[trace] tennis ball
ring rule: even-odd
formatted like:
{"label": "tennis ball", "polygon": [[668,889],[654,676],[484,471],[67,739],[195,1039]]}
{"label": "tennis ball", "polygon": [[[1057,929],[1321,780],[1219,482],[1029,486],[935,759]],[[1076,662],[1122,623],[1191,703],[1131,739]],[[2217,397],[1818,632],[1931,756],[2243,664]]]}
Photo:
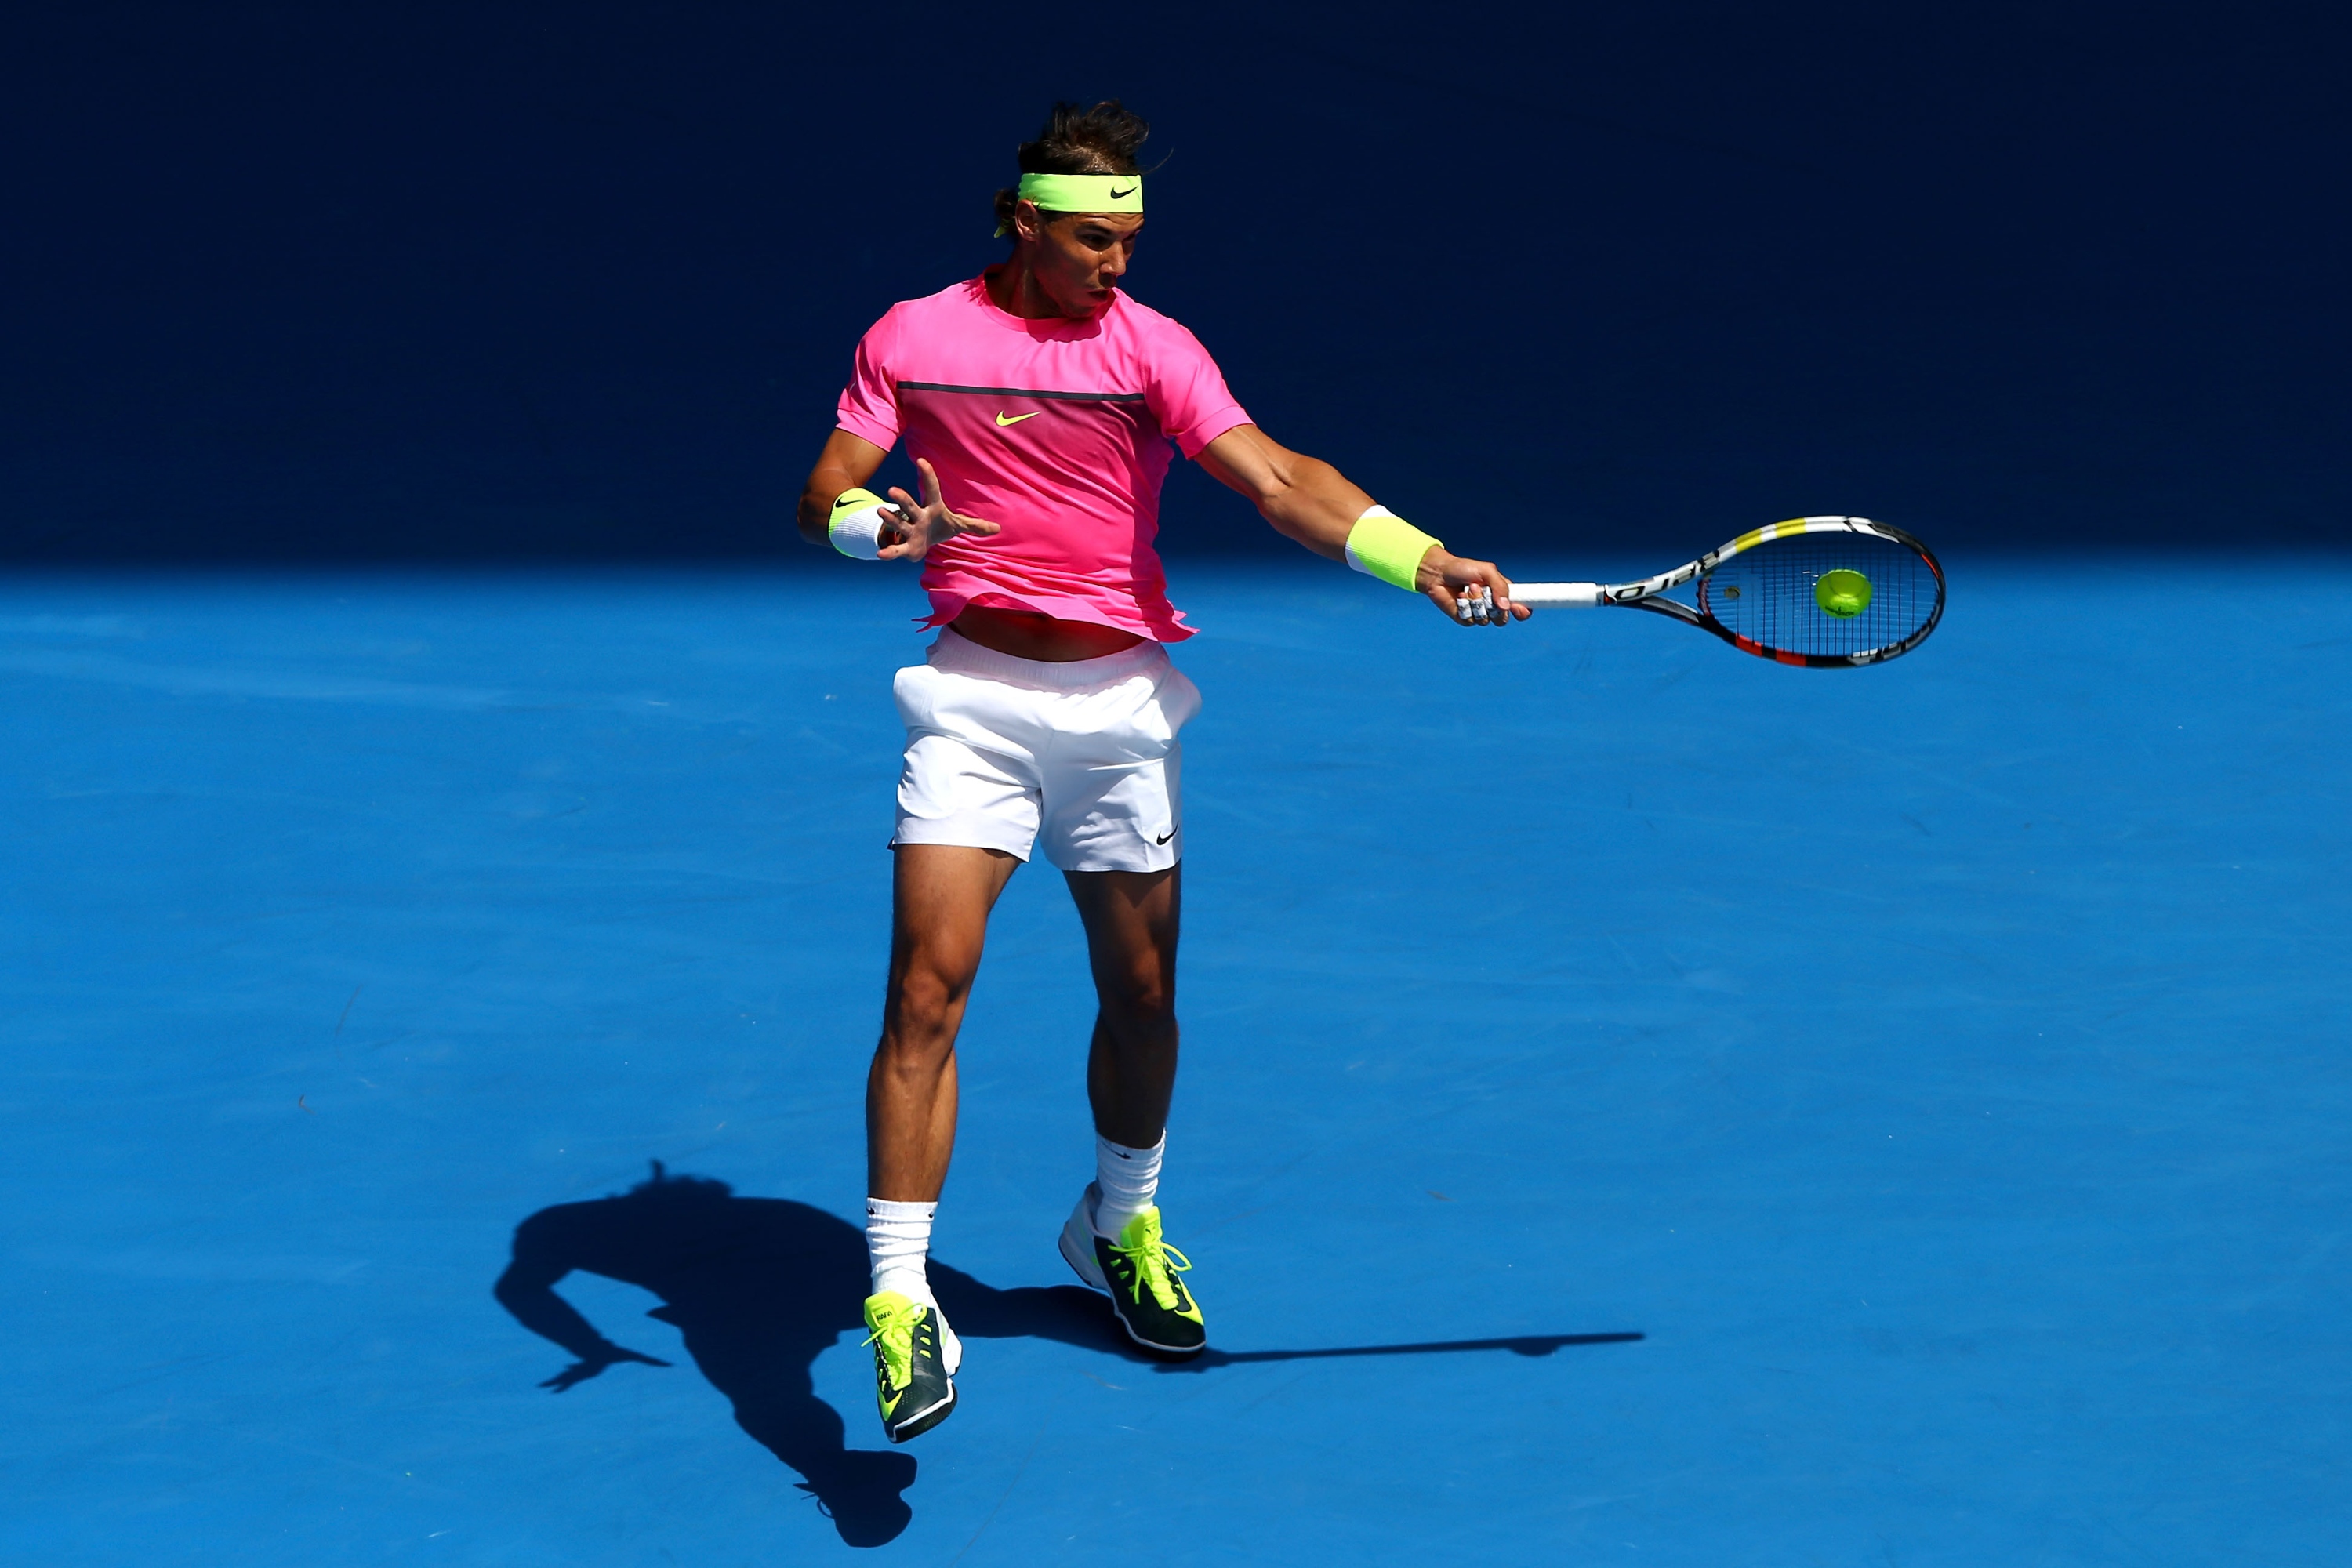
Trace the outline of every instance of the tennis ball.
{"label": "tennis ball", "polygon": [[1839,568],[1823,573],[1817,581],[1814,595],[1818,606],[1827,614],[1841,618],[1852,618],[1867,607],[1872,598],[1872,587],[1866,576],[1852,569]]}

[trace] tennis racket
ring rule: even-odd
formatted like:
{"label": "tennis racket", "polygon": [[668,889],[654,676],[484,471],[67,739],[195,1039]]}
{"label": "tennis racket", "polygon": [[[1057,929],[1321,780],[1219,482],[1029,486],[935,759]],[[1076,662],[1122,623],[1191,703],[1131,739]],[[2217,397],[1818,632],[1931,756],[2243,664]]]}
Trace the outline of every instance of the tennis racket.
{"label": "tennis racket", "polygon": [[[1748,653],[1781,663],[1810,668],[1848,668],[1883,662],[1915,648],[1933,632],[1944,609],[1946,584],[1940,563],[1923,542],[1900,530],[1860,518],[1829,516],[1797,519],[1757,529],[1676,569],[1641,581],[1613,585],[1592,583],[1515,584],[1510,597],[1531,607],[1616,605],[1657,613],[1707,631]],[[1696,580],[1696,605],[1665,596],[1669,591]]]}

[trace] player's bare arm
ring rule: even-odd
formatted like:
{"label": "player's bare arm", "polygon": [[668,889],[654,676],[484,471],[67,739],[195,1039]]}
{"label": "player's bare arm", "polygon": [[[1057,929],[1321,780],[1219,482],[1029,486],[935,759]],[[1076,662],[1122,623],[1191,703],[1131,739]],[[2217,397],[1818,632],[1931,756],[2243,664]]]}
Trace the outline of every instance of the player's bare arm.
{"label": "player's bare arm", "polygon": [[[1254,425],[1243,425],[1216,437],[1196,458],[1202,469],[1252,501],[1277,531],[1328,559],[1346,560],[1350,535],[1375,501],[1330,464],[1283,447]],[[1433,542],[1415,571],[1414,587],[1450,616],[1461,621],[1471,600],[1492,595],[1492,614],[1480,619],[1499,626],[1507,618],[1527,619],[1530,609],[1510,601],[1510,580],[1492,563],[1457,556]]]}
{"label": "player's bare arm", "polygon": [[835,500],[847,491],[864,487],[878,469],[887,454],[884,448],[846,430],[835,429],[830,434],[804,485],[796,510],[799,531],[805,542],[821,546],[827,544],[830,516]]}

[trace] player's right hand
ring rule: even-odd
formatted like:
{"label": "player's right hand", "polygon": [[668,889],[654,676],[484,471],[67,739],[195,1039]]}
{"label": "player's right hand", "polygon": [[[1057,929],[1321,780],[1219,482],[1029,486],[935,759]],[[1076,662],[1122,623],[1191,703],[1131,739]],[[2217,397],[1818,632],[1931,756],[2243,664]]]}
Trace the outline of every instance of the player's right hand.
{"label": "player's right hand", "polygon": [[1527,620],[1532,612],[1529,607],[1511,601],[1509,579],[1492,563],[1454,556],[1439,547],[1427,552],[1419,569],[1416,584],[1436,606],[1463,626],[1504,626],[1513,619]]}
{"label": "player's right hand", "polygon": [[919,562],[935,543],[961,535],[990,536],[1000,532],[1000,524],[954,512],[943,501],[936,472],[927,459],[918,458],[916,462],[924,496],[919,503],[903,489],[894,488],[888,492],[904,526],[886,529],[879,559]]}

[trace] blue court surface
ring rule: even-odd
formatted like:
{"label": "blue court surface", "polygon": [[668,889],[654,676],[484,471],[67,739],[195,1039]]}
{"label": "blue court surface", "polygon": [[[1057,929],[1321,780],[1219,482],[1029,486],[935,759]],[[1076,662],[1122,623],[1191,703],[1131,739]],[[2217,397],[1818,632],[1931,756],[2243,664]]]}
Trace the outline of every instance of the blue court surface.
{"label": "blue court surface", "polygon": [[[2317,1564],[2352,1562],[2352,1066],[2347,1066],[2352,566],[2328,559],[2113,565],[1958,558],[1945,626],[1912,658],[1860,673],[1780,669],[1650,616],[1558,611],[1508,632],[1471,632],[1338,569],[1180,563],[1175,591],[1204,632],[1177,655],[1208,698],[1188,742],[1187,1052],[1163,1198],[1218,1348],[1181,1368],[1123,1354],[1053,1242],[1092,1159],[1079,1070],[1090,1013],[1074,914],[1050,869],[1024,870],[1003,902],[963,1046],[966,1116],[934,1255],[968,1357],[954,1419],[902,1451],[881,1442],[859,1342],[862,1072],[877,1023],[897,744],[889,672],[919,656],[911,582],[871,568],[694,574],[17,577],[0,584],[5,859],[6,1486],[0,1557],[21,1563],[982,1563]],[[552,1387],[598,1332],[647,1357]]]}

